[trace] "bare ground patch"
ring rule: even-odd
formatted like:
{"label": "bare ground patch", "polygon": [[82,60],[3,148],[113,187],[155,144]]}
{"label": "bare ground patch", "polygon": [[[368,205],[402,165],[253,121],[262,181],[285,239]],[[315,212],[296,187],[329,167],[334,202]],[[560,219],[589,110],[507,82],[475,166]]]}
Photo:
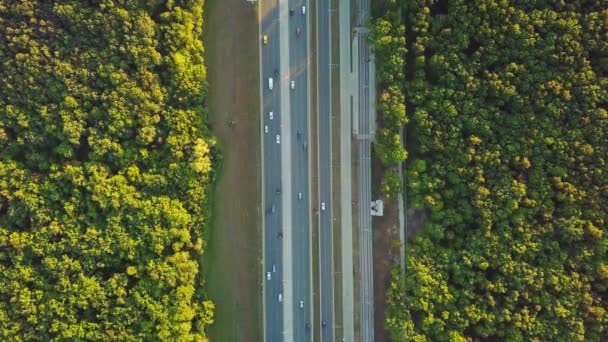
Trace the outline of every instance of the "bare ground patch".
{"label": "bare ground patch", "polygon": [[[373,256],[374,278],[374,330],[375,340],[381,342],[389,342],[389,336],[384,326],[385,311],[387,307],[386,294],[390,279],[390,271],[394,264],[399,262],[399,250],[400,246],[399,233],[399,220],[398,201],[396,197],[390,199],[384,198],[384,216],[380,217],[373,217]],[[373,190],[381,188],[382,170],[379,160],[375,159],[373,164],[372,187]],[[374,194],[374,199],[378,198],[378,194]]]}
{"label": "bare ground patch", "polygon": [[261,200],[260,137],[257,7],[242,0],[207,0],[205,8],[205,25],[204,40],[206,51],[206,63],[208,71],[210,124],[217,138],[223,159],[212,201],[214,205],[214,224],[208,235],[204,260],[204,274],[206,278],[206,294],[216,304],[215,323],[209,327],[208,334],[212,341],[262,341],[261,319],[262,315],[260,274],[261,242],[261,220],[259,204]]}
{"label": "bare ground patch", "polygon": [[420,232],[427,217],[427,209],[419,209],[409,208],[406,210],[407,220],[407,231],[406,239],[410,239]]}

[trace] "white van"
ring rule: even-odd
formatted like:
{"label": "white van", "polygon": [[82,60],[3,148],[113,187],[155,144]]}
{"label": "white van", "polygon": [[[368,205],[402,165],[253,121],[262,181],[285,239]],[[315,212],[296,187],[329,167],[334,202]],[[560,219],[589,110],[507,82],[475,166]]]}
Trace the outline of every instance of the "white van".
{"label": "white van", "polygon": [[269,90],[272,90],[273,88],[273,78],[271,77],[269,77],[268,82],[268,86]]}

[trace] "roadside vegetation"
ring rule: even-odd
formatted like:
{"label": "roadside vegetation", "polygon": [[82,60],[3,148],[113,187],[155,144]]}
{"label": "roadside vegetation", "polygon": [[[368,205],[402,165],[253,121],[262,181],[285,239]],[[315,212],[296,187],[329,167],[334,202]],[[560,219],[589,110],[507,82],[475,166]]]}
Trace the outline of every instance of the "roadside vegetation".
{"label": "roadside vegetation", "polygon": [[[409,204],[430,211],[423,230],[408,244],[405,280],[396,269],[389,290],[389,307],[386,314],[386,326],[394,341],[603,341],[608,335],[608,174],[608,111],[608,8],[603,1],[586,1],[398,0],[389,11],[403,10],[406,29],[412,36],[405,73],[413,76],[405,84],[405,95],[413,108],[408,129],[416,132],[417,156],[407,164]],[[375,26],[382,26],[385,18],[376,20]]]}
{"label": "roadside vegetation", "polygon": [[105,341],[206,340],[204,328],[213,321],[213,303],[204,299],[198,260],[204,245],[202,238],[208,212],[207,189],[212,177],[212,154],[214,143],[205,126],[206,85],[201,34],[203,0],[179,1],[74,1],[0,0],[0,190],[0,340],[101,340]]}
{"label": "roadside vegetation", "polygon": [[402,192],[401,180],[397,166],[405,161],[407,154],[403,146],[400,135],[404,125],[407,123],[404,91],[405,81],[405,28],[403,24],[400,9],[397,3],[393,1],[385,4],[380,11],[382,12],[378,19],[372,23],[370,33],[371,44],[377,60],[377,66],[378,96],[376,100],[379,127],[374,146],[375,153],[384,167],[382,179],[382,193],[387,196],[395,196]]}

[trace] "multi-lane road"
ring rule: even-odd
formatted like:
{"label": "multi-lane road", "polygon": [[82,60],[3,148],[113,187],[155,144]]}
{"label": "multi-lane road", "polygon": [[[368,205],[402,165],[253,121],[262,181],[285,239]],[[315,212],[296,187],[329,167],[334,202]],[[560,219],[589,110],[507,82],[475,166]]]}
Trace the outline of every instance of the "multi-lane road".
{"label": "multi-lane road", "polygon": [[[334,279],[332,165],[331,40],[331,0],[316,0],[316,82],[310,82],[310,23],[308,11],[308,0],[264,0],[259,2],[260,24],[260,62],[263,172],[263,203],[265,212],[263,226],[263,273],[264,341],[312,341],[314,330],[320,331],[320,341],[333,342],[336,337],[334,313]],[[370,100],[369,48],[365,36],[359,33],[358,55],[359,93],[357,97],[359,111],[358,130],[360,158],[359,167],[361,261],[361,341],[373,341],[373,298],[371,258],[371,220],[369,204],[371,200],[370,165]],[[319,292],[318,302],[312,302],[313,287],[311,257],[311,214],[317,210],[319,215],[319,279],[314,283]],[[318,196],[312,197],[311,188],[311,97],[314,93],[317,100],[317,139],[313,142],[317,147]],[[369,0],[357,0],[360,10],[357,22],[359,32],[368,19]],[[314,311],[318,311],[318,321],[313,321]],[[311,92],[311,85],[317,87]]]}
{"label": "multi-lane road", "polygon": [[331,79],[331,65],[330,0],[318,0],[317,5],[317,86],[318,120],[318,138],[319,192],[319,200],[321,204],[319,219],[319,279],[319,303],[321,323],[321,342],[334,342],[334,296],[333,247],[332,184],[331,154],[332,146]]}
{"label": "multi-lane road", "polygon": [[310,218],[311,207],[310,180],[309,124],[310,120],[309,67],[310,63],[309,48],[308,0],[269,0],[260,3],[261,86],[263,150],[264,166],[263,194],[266,214],[264,224],[264,335],[266,341],[310,341],[312,337],[311,241]]}
{"label": "multi-lane road", "polygon": [[292,289],[293,297],[293,324],[293,341],[310,341],[312,333],[311,272],[311,246],[310,213],[311,202],[310,191],[310,163],[309,142],[310,138],[309,125],[309,103],[310,99],[309,90],[309,27],[308,2],[304,0],[288,0],[288,10],[289,48],[290,107],[291,154],[292,166],[291,170],[292,194],[292,240],[293,285]]}
{"label": "multi-lane road", "polygon": [[[280,135],[281,122],[280,103],[281,89],[274,83],[280,68],[279,45],[280,32],[277,21],[279,14],[277,4],[279,0],[272,0],[261,3],[260,14],[260,31],[263,32],[261,42],[261,56],[260,71],[262,84],[260,88],[262,124],[263,176],[263,207],[265,214],[263,219],[264,231],[263,247],[264,251],[263,265],[264,293],[264,332],[266,341],[283,341],[283,297],[282,229],[281,170],[281,147],[277,140]],[[269,78],[273,78],[272,90],[270,89]]]}

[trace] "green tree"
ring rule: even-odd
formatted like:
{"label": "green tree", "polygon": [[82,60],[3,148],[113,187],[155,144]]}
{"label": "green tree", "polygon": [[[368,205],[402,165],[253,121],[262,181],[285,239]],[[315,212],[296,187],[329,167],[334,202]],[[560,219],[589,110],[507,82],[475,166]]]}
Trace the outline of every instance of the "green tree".
{"label": "green tree", "polygon": [[[403,287],[390,287],[386,325],[394,341],[413,340],[603,341],[607,335],[605,267],[608,262],[606,228],[608,206],[606,169],[608,126],[604,100],[608,94],[608,81],[605,67],[607,26],[599,23],[607,16],[606,6],[599,1],[544,2],[528,1],[400,0],[400,8],[387,7],[389,11],[403,11],[412,39],[405,73],[412,76],[404,85],[405,98],[410,101],[413,114],[408,127],[420,152],[408,166],[408,203],[430,212],[424,228],[408,245],[407,269]],[[390,144],[392,136],[389,132],[380,132],[380,144]],[[378,32],[388,32],[390,25],[378,19]],[[389,147],[380,154],[390,161]],[[399,274],[395,274],[392,283],[400,283]]]}
{"label": "green tree", "polygon": [[212,175],[214,141],[205,125],[206,85],[201,37],[203,1],[84,1],[66,0],[50,2],[0,0],[0,78],[4,87],[0,95],[0,337],[1,341],[52,340],[145,341],[166,340],[205,341],[204,328],[213,322],[214,304],[204,298],[199,262],[208,215],[207,192]]}

